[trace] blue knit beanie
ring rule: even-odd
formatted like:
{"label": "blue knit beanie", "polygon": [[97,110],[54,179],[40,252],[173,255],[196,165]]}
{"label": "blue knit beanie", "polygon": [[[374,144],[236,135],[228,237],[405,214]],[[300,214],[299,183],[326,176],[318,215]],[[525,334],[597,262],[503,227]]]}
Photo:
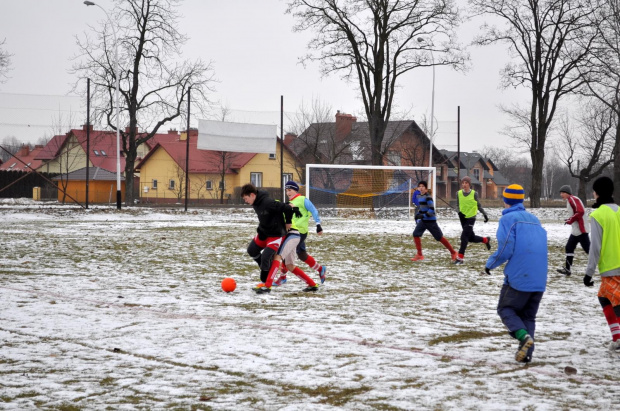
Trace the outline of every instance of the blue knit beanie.
{"label": "blue knit beanie", "polygon": [[299,191],[299,187],[297,183],[293,181],[287,181],[285,185],[285,189],[292,189],[296,191]]}
{"label": "blue knit beanie", "polygon": [[507,187],[504,191],[503,196],[505,204],[513,205],[524,202],[524,191],[523,187],[517,184],[512,184]]}

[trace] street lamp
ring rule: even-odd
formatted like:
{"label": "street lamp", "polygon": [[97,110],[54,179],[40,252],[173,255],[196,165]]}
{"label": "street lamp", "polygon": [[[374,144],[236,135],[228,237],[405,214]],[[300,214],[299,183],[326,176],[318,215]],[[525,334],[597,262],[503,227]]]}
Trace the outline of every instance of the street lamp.
{"label": "street lamp", "polygon": [[[434,129],[434,110],[435,88],[435,70],[434,57],[432,49],[429,49],[431,55],[432,65],[432,90],[431,113],[430,135],[429,139],[430,143],[429,162],[429,167],[433,166],[432,165],[432,153],[433,149]],[[426,39],[422,37],[418,37],[417,40],[420,43],[424,42],[429,44]],[[432,47],[432,42],[430,44]]]}
{"label": "street lamp", "polygon": [[117,209],[121,210],[121,181],[120,174],[121,176],[120,167],[120,132],[119,101],[119,90],[120,72],[118,56],[118,46],[116,29],[109,15],[106,10],[97,4],[91,1],[84,1],[84,4],[88,6],[97,6],[104,12],[112,29],[114,38],[114,46],[115,50],[114,55],[115,64],[114,73],[116,81],[115,84],[115,101],[116,123],[116,160],[117,182]]}

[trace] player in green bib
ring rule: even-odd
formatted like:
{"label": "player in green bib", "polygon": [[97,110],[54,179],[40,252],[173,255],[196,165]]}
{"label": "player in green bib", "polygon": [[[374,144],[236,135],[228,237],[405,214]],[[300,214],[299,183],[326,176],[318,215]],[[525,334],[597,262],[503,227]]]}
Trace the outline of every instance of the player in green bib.
{"label": "player in green bib", "polygon": [[483,237],[477,236],[474,232],[474,225],[476,220],[476,216],[479,210],[483,214],[485,223],[489,218],[478,200],[477,192],[471,189],[471,179],[468,175],[461,179],[462,189],[457,192],[457,203],[458,213],[461,224],[463,230],[460,238],[461,242],[457,257],[454,261],[454,264],[463,264],[464,256],[467,247],[469,243],[484,243],[489,251],[490,249],[490,237]]}
{"label": "player in green bib", "polygon": [[590,214],[591,219],[590,224],[590,249],[588,263],[583,281],[586,286],[590,287],[594,285],[592,279],[597,267],[601,278],[601,282],[598,294],[598,299],[611,332],[612,341],[609,347],[610,351],[620,354],[620,209],[613,199],[614,185],[612,180],[608,177],[600,177],[593,183],[593,189],[596,200],[592,207],[594,211]]}
{"label": "player in green bib", "polygon": [[[293,216],[292,227],[299,231],[300,235],[300,241],[297,247],[297,255],[300,260],[305,262],[308,266],[317,271],[322,284],[325,282],[327,270],[327,267],[318,263],[312,256],[307,253],[305,242],[309,231],[309,220],[311,215],[316,223],[316,231],[318,235],[322,235],[323,231],[321,226],[321,222],[319,214],[316,208],[310,200],[299,194],[299,187],[297,183],[293,181],[288,181],[285,185],[285,191],[290,203],[292,207],[297,207],[301,213],[301,217]],[[284,267],[282,274],[273,284],[277,286],[286,283],[286,275],[287,271]]]}

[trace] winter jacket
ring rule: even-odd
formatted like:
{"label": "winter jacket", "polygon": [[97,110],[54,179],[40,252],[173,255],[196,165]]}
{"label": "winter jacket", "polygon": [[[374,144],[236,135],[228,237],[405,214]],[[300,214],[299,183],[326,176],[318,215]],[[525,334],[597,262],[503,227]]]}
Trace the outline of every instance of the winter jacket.
{"label": "winter jacket", "polygon": [[292,208],[287,204],[273,200],[265,190],[258,190],[256,198],[252,206],[258,217],[259,223],[257,230],[260,238],[263,239],[270,237],[281,237],[286,235],[286,229],[285,224],[290,224],[293,212]]}
{"label": "winter jacket", "polygon": [[433,197],[428,192],[425,194],[418,194],[417,197],[418,205],[419,205],[415,219],[417,220],[432,221],[436,221],[436,215],[434,207]]}
{"label": "winter jacket", "polygon": [[578,236],[588,232],[585,223],[584,218],[585,210],[582,202],[577,196],[570,195],[567,199],[567,208],[571,216],[564,223],[571,225],[571,235]]}
{"label": "winter jacket", "polygon": [[537,217],[526,211],[522,203],[519,203],[503,210],[497,233],[497,249],[489,258],[486,264],[486,268],[493,269],[507,262],[504,268],[504,283],[519,291],[530,292],[544,292],[546,288],[548,265],[547,233],[542,227]]}

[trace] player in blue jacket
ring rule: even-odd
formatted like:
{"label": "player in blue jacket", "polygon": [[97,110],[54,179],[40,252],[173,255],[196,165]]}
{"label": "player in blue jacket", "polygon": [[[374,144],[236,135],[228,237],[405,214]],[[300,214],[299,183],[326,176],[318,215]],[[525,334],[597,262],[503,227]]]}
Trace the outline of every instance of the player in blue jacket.
{"label": "player in blue jacket", "polygon": [[524,196],[523,186],[512,184],[505,189],[503,194],[505,205],[497,232],[497,250],[488,259],[485,266],[485,272],[489,275],[491,270],[505,263],[504,272],[504,282],[500,294],[497,309],[498,314],[512,337],[519,340],[519,346],[515,357],[516,361],[527,363],[531,361],[533,351],[537,312],[546,287],[548,265],[547,234],[537,217],[526,211],[523,204]]}

